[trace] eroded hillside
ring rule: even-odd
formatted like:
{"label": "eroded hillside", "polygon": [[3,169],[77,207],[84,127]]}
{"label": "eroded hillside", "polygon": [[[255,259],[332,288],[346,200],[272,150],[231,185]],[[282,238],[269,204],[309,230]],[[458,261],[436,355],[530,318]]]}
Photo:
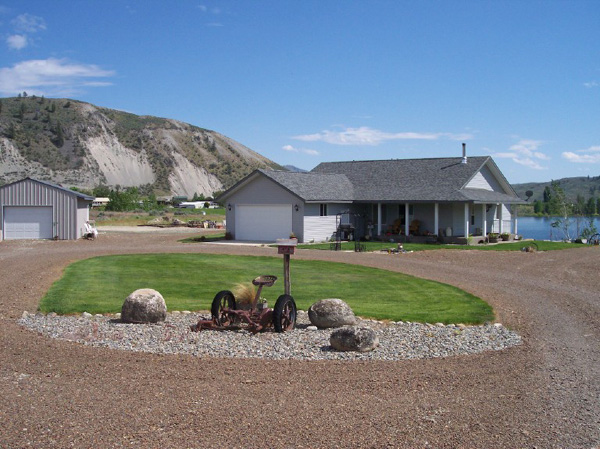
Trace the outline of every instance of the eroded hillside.
{"label": "eroded hillside", "polygon": [[140,116],[67,99],[48,99],[41,97],[0,98],[0,184],[14,181],[27,176],[88,189],[100,185],[117,186],[148,186],[157,194],[171,194],[192,196],[196,193],[208,196],[229,186],[256,168],[281,168],[275,163],[224,135],[174,120],[147,116]]}

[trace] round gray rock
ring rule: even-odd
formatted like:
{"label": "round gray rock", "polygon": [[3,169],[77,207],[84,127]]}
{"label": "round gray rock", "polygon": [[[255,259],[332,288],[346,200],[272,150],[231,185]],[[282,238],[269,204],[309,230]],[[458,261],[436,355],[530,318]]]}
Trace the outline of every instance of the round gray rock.
{"label": "round gray rock", "polygon": [[151,289],[138,289],[129,295],[122,306],[121,317],[122,322],[135,323],[155,323],[165,321],[167,312],[166,304],[164,299],[158,291]]}
{"label": "round gray rock", "polygon": [[332,299],[324,299],[317,302],[310,306],[308,313],[309,319],[311,323],[319,328],[333,328],[356,324],[357,321],[353,311],[345,302],[340,299],[330,298]]}
{"label": "round gray rock", "polygon": [[379,340],[374,330],[366,327],[359,327],[354,326],[350,327],[343,327],[333,331],[330,337],[330,344],[336,351],[346,351],[367,352],[376,348],[379,344]]}

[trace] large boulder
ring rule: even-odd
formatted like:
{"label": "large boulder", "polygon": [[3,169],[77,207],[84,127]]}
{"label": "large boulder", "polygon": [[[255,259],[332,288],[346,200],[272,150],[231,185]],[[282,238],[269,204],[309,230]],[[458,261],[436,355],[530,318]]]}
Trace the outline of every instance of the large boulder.
{"label": "large boulder", "polygon": [[156,323],[161,321],[165,321],[167,312],[166,304],[164,299],[158,291],[151,289],[138,289],[129,295],[122,306],[121,317],[122,322],[137,323]]}
{"label": "large boulder", "polygon": [[330,337],[330,344],[335,350],[342,351],[348,351],[367,352],[373,350],[379,345],[379,341],[378,337],[373,329],[366,327],[349,326],[340,328],[333,331]]}
{"label": "large boulder", "polygon": [[353,311],[345,302],[340,299],[330,298],[332,299],[324,299],[317,302],[310,306],[308,313],[310,322],[319,328],[333,328],[356,324],[357,321]]}

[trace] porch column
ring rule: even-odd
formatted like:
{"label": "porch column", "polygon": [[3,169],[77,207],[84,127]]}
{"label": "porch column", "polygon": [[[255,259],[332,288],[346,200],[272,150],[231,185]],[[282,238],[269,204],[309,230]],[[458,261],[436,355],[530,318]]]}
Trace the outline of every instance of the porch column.
{"label": "porch column", "polygon": [[435,203],[434,206],[434,234],[438,235],[439,233],[439,203]]}
{"label": "porch column", "polygon": [[499,233],[502,234],[503,232],[503,205],[501,204],[499,204],[499,208],[500,208],[498,213],[499,219]]}
{"label": "porch column", "polygon": [[[517,235],[518,233],[518,216],[517,209],[515,206],[513,215],[514,217],[514,234]],[[512,205],[511,208],[512,210]]]}
{"label": "porch column", "polygon": [[382,207],[381,203],[378,203],[377,206],[377,213],[378,217],[377,222],[377,235],[380,236],[382,232]]}
{"label": "porch column", "polygon": [[482,204],[482,214],[483,218],[482,223],[482,233],[484,237],[487,235],[487,217],[486,204]]}
{"label": "porch column", "polygon": [[410,222],[409,217],[409,204],[407,203],[405,203],[405,236],[409,236],[410,232],[409,225]]}
{"label": "porch column", "polygon": [[464,210],[464,230],[465,228],[464,236],[467,237],[469,236],[469,203],[465,203]]}

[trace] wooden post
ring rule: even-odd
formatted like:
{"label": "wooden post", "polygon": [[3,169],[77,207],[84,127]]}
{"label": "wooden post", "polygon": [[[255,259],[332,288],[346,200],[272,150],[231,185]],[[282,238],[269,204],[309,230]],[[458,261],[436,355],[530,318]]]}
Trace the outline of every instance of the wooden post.
{"label": "wooden post", "polygon": [[286,295],[291,295],[290,263],[290,258],[291,254],[294,254],[297,243],[297,239],[277,239],[278,253],[283,255],[284,267],[284,289]]}
{"label": "wooden post", "polygon": [[286,295],[291,295],[291,290],[290,269],[290,254],[284,254],[284,291]]}

